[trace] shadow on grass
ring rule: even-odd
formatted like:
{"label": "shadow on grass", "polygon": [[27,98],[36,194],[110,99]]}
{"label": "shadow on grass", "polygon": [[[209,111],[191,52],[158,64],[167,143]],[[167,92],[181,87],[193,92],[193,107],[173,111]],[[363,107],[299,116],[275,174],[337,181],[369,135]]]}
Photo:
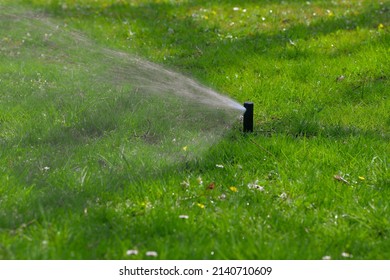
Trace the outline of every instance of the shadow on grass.
{"label": "shadow on grass", "polygon": [[271,127],[270,131],[274,131],[277,133],[284,133],[298,138],[303,137],[309,138],[314,137],[321,137],[337,139],[347,139],[351,137],[360,137],[370,139],[375,139],[385,141],[390,141],[390,135],[384,131],[361,129],[354,126],[332,125],[324,125],[319,122],[305,116],[291,115],[271,124],[264,124],[264,129]]}
{"label": "shadow on grass", "polygon": [[[76,18],[85,21],[90,21],[93,26],[112,24],[115,33],[107,34],[107,38],[119,41],[121,45],[131,45],[131,49],[142,56],[148,57],[148,51],[173,53],[167,59],[166,63],[182,72],[186,72],[204,81],[209,79],[208,74],[211,69],[222,75],[229,69],[240,69],[246,71],[247,64],[253,59],[260,58],[267,60],[285,62],[289,60],[318,61],[324,56],[332,58],[344,57],[358,52],[367,45],[365,41],[352,42],[345,47],[331,49],[323,48],[309,48],[299,41],[318,38],[341,31],[347,32],[361,28],[377,30],[379,23],[388,25],[389,21],[388,13],[390,9],[389,5],[376,3],[367,4],[365,8],[358,13],[349,13],[345,15],[313,17],[307,22],[299,22],[294,19],[290,20],[288,14],[284,17],[280,15],[279,21],[274,23],[270,30],[264,30],[259,26],[253,31],[245,30],[244,34],[234,39],[221,39],[219,32],[224,28],[216,24],[198,20],[193,16],[180,16],[180,12],[193,9],[197,11],[202,8],[210,7],[210,2],[198,0],[178,5],[164,2],[157,3],[151,2],[138,6],[123,2],[105,6],[98,3],[90,5],[80,3],[67,6],[65,10],[57,3],[41,7],[61,19]],[[387,82],[388,77],[379,71],[385,72],[386,69],[371,72],[358,73],[362,78],[345,90],[345,100],[358,99],[362,95],[351,93],[362,89],[366,90],[365,84],[378,84]],[[250,6],[263,5],[279,5],[281,10],[290,4],[298,5],[293,1],[285,1],[285,5],[277,1],[246,1],[246,5]],[[311,71],[299,65],[292,71],[297,74],[297,82],[305,82]],[[384,32],[380,37],[376,37],[370,41],[370,46],[373,47],[389,40],[390,33]],[[233,12],[233,7],[242,5],[241,1],[218,1],[220,7],[226,7]],[[129,39],[129,29],[136,28],[136,40]],[[313,5],[317,4],[323,8],[328,5],[323,1],[313,1]],[[311,5],[302,5],[302,10],[307,11],[311,16]],[[279,75],[283,74],[283,69],[279,69],[275,74]],[[368,76],[372,81],[367,80],[364,75]],[[329,77],[331,81],[338,77]],[[100,40],[107,40],[104,35]],[[129,25],[122,24],[127,21]],[[264,79],[270,78],[265,75]]]}
{"label": "shadow on grass", "polygon": [[318,116],[321,112],[323,108],[318,108],[316,109],[305,109],[285,115],[281,117],[276,117],[268,121],[261,121],[256,124],[256,128],[260,128],[256,132],[266,137],[278,134],[282,134],[298,138],[306,137],[304,138],[321,137],[341,140],[343,139],[347,139],[351,137],[359,137],[376,140],[386,141],[390,141],[390,131],[381,129],[363,129],[354,125],[330,124],[322,122]]}
{"label": "shadow on grass", "polygon": [[[166,48],[174,49],[178,56],[178,61],[173,61],[174,66],[178,64],[186,57],[189,65],[196,64],[196,60],[201,56],[206,60],[213,60],[216,54],[214,50],[225,48],[231,50],[232,55],[216,61],[221,63],[225,62],[224,65],[215,65],[215,67],[223,67],[232,63],[238,64],[239,61],[244,59],[244,54],[248,57],[255,55],[273,56],[284,59],[283,53],[273,51],[283,49],[290,40],[315,38],[342,30],[353,30],[360,28],[377,29],[378,23],[387,24],[389,20],[387,13],[390,9],[386,4],[382,5],[373,3],[360,13],[351,13],[347,15],[339,16],[312,18],[310,24],[291,21],[287,17],[280,20],[272,30],[278,30],[270,32],[265,31],[260,28],[251,34],[234,40],[219,40],[217,32],[221,27],[217,25],[209,26],[207,22],[196,21],[192,16],[178,17],[177,12],[188,9],[209,7],[211,2],[198,0],[178,5],[163,2],[157,3],[152,2],[137,6],[126,3],[117,3],[107,6],[97,4],[93,5],[80,3],[64,8],[54,2],[50,7],[43,6],[43,8],[61,18],[79,18],[98,23],[100,18],[117,23],[127,21],[131,24],[133,22],[140,26],[141,34],[136,35],[147,38],[148,44],[153,44],[153,49]],[[282,10],[285,5],[291,3],[296,5],[295,1],[285,1],[284,5],[277,1],[266,1],[244,1],[248,5],[280,5]],[[242,5],[242,1],[218,1],[218,5],[231,8]],[[129,35],[128,30],[119,30],[116,35],[125,40]],[[310,6],[302,4],[302,10],[310,9]],[[313,5],[319,2],[326,6],[323,1],[313,1]],[[240,52],[240,56],[235,56],[236,52]],[[178,29],[169,31],[171,27]],[[307,51],[306,55],[314,54]],[[320,51],[317,55],[324,55]]]}

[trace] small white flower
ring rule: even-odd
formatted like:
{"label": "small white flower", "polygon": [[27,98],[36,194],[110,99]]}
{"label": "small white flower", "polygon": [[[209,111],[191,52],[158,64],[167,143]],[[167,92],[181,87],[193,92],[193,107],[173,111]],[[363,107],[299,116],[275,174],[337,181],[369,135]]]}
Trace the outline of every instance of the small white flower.
{"label": "small white flower", "polygon": [[259,185],[255,185],[255,189],[259,190],[260,191],[264,191],[264,187]]}
{"label": "small white flower", "polygon": [[241,9],[239,7],[235,7],[234,6],[233,11],[239,11]]}
{"label": "small white flower", "polygon": [[290,39],[289,40],[290,45],[295,46],[296,46],[296,43]]}
{"label": "small white flower", "polygon": [[216,164],[216,167],[219,168],[224,168],[224,166],[220,164]]}
{"label": "small white flower", "polygon": [[146,254],[146,256],[153,257],[157,257],[158,255],[158,253],[154,251],[147,251]]}
{"label": "small white flower", "polygon": [[280,196],[281,199],[286,199],[287,197],[287,195],[284,191]]}
{"label": "small white flower", "polygon": [[179,215],[179,218],[182,219],[187,219],[190,217],[187,215]]}
{"label": "small white flower", "polygon": [[129,37],[131,37],[135,35],[137,33],[133,32],[131,32],[133,31],[129,29],[128,32]]}
{"label": "small white flower", "polygon": [[342,257],[347,258],[351,258],[354,257],[350,254],[346,252],[342,252],[341,255]]}
{"label": "small white flower", "polygon": [[132,249],[134,250],[127,250],[126,255],[130,256],[131,255],[137,255],[138,254],[138,250]]}
{"label": "small white flower", "polygon": [[331,256],[324,256],[323,255],[322,260],[331,260]]}
{"label": "small white flower", "polygon": [[188,188],[190,185],[190,183],[188,179],[186,180],[185,180],[181,182],[181,186],[186,187],[184,188]]}
{"label": "small white flower", "polygon": [[253,189],[255,189],[262,192],[265,190],[263,186],[259,185],[258,186],[258,181],[257,179],[254,183],[250,183],[246,186],[248,186],[248,188]]}

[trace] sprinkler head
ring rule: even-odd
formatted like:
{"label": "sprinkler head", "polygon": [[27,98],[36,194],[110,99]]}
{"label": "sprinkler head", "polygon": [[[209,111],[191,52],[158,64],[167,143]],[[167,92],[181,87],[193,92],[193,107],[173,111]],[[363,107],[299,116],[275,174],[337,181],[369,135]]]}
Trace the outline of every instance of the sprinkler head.
{"label": "sprinkler head", "polygon": [[244,106],[246,109],[246,110],[243,116],[243,132],[253,132],[253,117],[254,103],[252,102],[246,102],[245,101]]}

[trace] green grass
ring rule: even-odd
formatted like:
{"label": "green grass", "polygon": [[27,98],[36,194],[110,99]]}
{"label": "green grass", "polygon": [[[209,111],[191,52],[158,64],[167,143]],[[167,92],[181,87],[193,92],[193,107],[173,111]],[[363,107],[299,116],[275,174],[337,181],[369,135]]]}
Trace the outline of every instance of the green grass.
{"label": "green grass", "polygon": [[[44,1],[2,1],[1,9],[36,10],[49,14],[53,19],[85,34],[100,46],[135,54],[197,78],[205,84],[227,94],[242,103],[247,100],[255,102],[255,133],[243,135],[239,124],[230,129],[221,140],[211,145],[208,140],[201,152],[190,145],[197,126],[175,149],[175,161],[155,161],[153,149],[168,146],[163,138],[166,128],[148,133],[141,129],[145,122],[133,116],[142,114],[142,108],[134,107],[134,99],[128,100],[124,91],[117,91],[114,99],[108,101],[104,82],[84,84],[86,73],[70,59],[79,55],[89,62],[88,52],[70,48],[66,57],[57,57],[53,51],[45,61],[33,57],[48,49],[46,45],[36,45],[26,37],[25,45],[15,39],[26,35],[24,30],[14,30],[3,21],[0,35],[0,259],[147,259],[145,251],[156,251],[159,259],[322,259],[325,255],[338,260],[346,252],[354,259],[390,259],[390,182],[389,159],[390,152],[389,49],[390,1],[244,1],[168,1]],[[144,154],[142,165],[132,160],[134,142],[141,159]],[[139,255],[127,256],[126,251],[137,248]],[[63,75],[63,65],[74,70]],[[156,115],[150,119],[163,119],[166,114]],[[128,126],[140,129],[129,134]],[[143,95],[138,97],[138,102],[145,102]],[[188,152],[182,149],[188,140]],[[79,83],[71,83],[76,75]]]}

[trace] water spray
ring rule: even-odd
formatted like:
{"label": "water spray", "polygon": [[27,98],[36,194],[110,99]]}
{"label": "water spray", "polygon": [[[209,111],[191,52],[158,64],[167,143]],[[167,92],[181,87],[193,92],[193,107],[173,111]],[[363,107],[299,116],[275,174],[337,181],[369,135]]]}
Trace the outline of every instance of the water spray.
{"label": "water spray", "polygon": [[253,132],[253,117],[254,103],[252,102],[246,102],[245,101],[244,106],[246,110],[243,117],[243,131],[246,132]]}
{"label": "water spray", "polygon": [[[82,136],[85,141],[94,140],[97,134],[105,136],[107,131],[125,139],[121,145],[121,153],[131,161],[126,165],[134,167],[133,174],[145,174],[145,169],[149,169],[153,172],[163,169],[170,165],[184,164],[208,151],[211,146],[226,135],[226,130],[232,127],[240,117],[244,115],[244,132],[253,132],[253,103],[248,102],[243,106],[230,98],[185,75],[128,53],[100,46],[81,33],[66,26],[63,22],[50,18],[47,14],[21,9],[11,10],[0,5],[0,38],[6,38],[11,31],[13,38],[0,43],[1,54],[5,53],[2,61],[6,66],[15,64],[13,56],[18,51],[18,61],[23,61],[23,67],[30,69],[42,68],[42,78],[50,80],[50,85],[38,89],[46,95],[57,98],[45,98],[41,108],[57,108],[47,118],[55,123],[58,115],[70,116],[66,128],[58,124],[58,129],[53,130],[53,135],[58,132],[73,140],[73,132]],[[10,73],[22,78],[16,67],[10,67]],[[52,141],[51,131],[46,138],[39,141]]]}

